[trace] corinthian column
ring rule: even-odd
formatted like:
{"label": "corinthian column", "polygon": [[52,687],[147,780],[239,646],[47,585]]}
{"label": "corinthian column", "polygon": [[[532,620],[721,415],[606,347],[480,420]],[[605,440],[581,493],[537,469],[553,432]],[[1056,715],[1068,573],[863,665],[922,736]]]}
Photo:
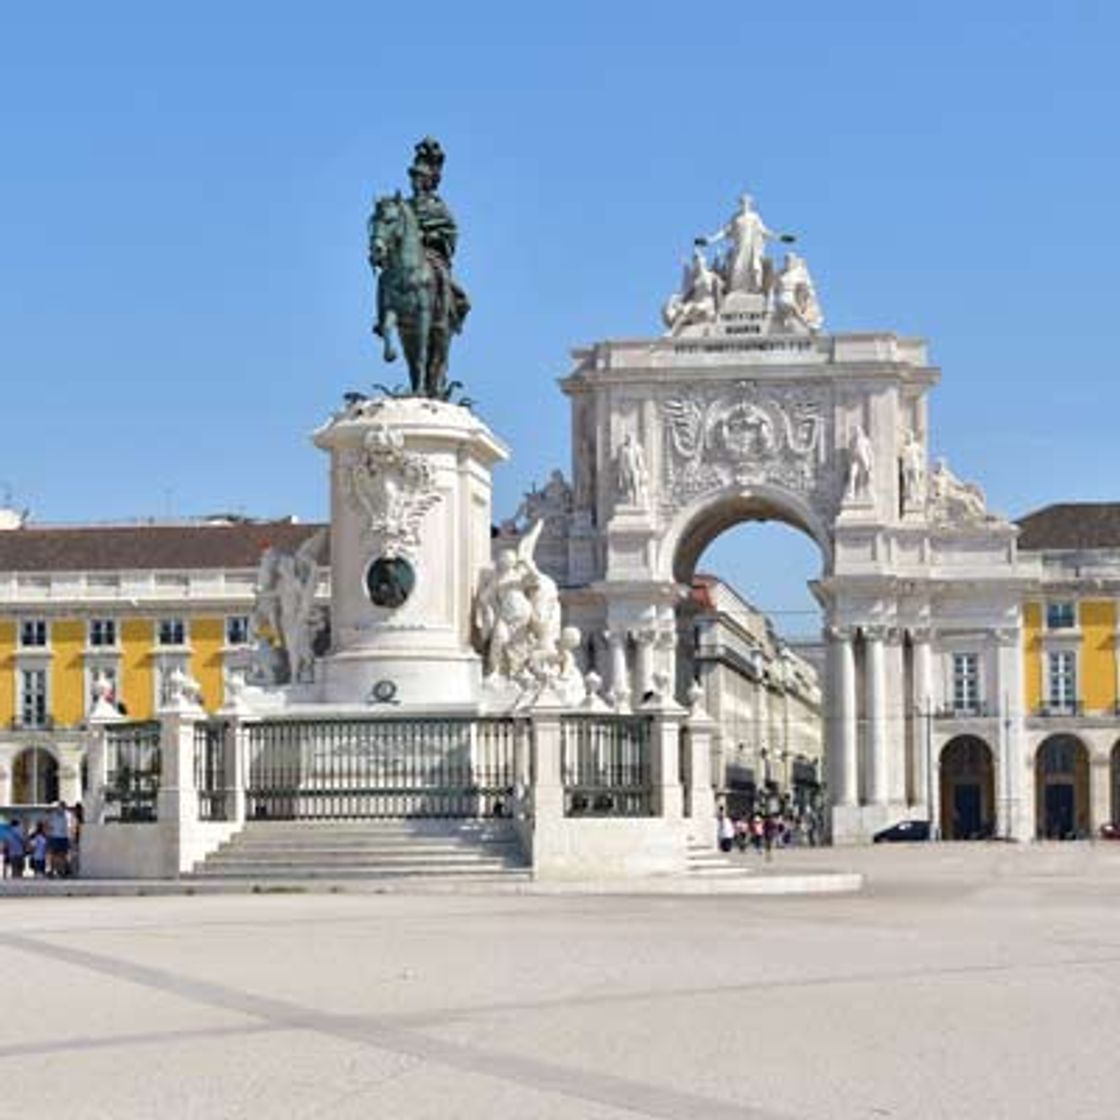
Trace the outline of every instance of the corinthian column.
{"label": "corinthian column", "polygon": [[927,813],[932,811],[932,799],[929,783],[930,777],[928,751],[929,722],[932,703],[932,675],[931,634],[929,628],[917,628],[911,631],[913,656],[912,734],[914,788],[912,792],[916,802],[926,805]]}
{"label": "corinthian column", "polygon": [[834,805],[853,806],[857,804],[858,779],[857,766],[857,704],[854,654],[851,630],[830,627],[828,631],[829,677],[830,687],[827,691],[826,729],[832,777]]}
{"label": "corinthian column", "polygon": [[867,722],[867,738],[869,770],[867,792],[868,803],[875,805],[887,804],[887,739],[886,714],[884,636],[883,629],[874,627],[865,629],[865,706]]}

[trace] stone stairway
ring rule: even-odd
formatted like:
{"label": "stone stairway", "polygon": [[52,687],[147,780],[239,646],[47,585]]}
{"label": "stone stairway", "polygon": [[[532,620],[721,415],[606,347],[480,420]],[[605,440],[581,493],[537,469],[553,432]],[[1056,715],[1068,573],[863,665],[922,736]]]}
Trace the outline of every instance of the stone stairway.
{"label": "stone stairway", "polygon": [[443,821],[367,820],[359,821],[253,821],[198,865],[189,879],[312,880],[397,879],[412,877],[481,880],[529,878],[529,873],[512,826],[504,821]]}
{"label": "stone stairway", "polygon": [[687,858],[687,873],[689,877],[710,878],[742,877],[749,874],[751,866],[736,860],[709,844],[704,844],[693,840],[689,842]]}

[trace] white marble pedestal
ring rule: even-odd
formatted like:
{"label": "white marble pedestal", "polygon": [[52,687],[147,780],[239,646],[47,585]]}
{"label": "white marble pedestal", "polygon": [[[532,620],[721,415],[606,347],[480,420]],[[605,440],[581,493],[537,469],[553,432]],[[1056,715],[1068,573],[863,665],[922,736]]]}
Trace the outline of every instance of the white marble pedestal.
{"label": "white marble pedestal", "polygon": [[331,653],[320,662],[320,702],[337,706],[380,704],[419,708],[476,707],[479,698],[480,660],[471,645],[471,607],[480,571],[490,564],[491,468],[508,458],[508,451],[476,416],[461,406],[419,398],[388,398],[356,403],[313,434],[314,443],[331,455]]}

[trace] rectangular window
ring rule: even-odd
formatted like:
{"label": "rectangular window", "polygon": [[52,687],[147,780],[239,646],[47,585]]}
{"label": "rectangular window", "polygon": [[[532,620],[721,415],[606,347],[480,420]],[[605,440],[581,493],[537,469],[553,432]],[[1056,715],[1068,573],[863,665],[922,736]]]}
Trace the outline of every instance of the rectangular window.
{"label": "rectangular window", "polygon": [[89,643],[91,647],[115,647],[117,643],[116,623],[114,619],[91,619],[89,625]]}
{"label": "rectangular window", "polygon": [[1073,601],[1047,602],[1047,629],[1051,630],[1066,629],[1073,629],[1076,625],[1076,603]]}
{"label": "rectangular window", "polygon": [[1050,652],[1048,656],[1048,707],[1054,711],[1069,713],[1076,711],[1077,696],[1076,691],[1076,655],[1072,650]]}
{"label": "rectangular window", "polygon": [[953,709],[958,712],[975,713],[979,711],[980,699],[979,655],[975,653],[955,653],[952,662]]}
{"label": "rectangular window", "polygon": [[20,702],[21,724],[26,727],[44,727],[47,721],[47,672],[43,669],[33,669],[20,672]]}
{"label": "rectangular window", "polygon": [[20,634],[20,645],[25,648],[34,648],[47,647],[47,622],[42,619],[31,619],[21,621]]}
{"label": "rectangular window", "polygon": [[250,644],[250,619],[246,614],[226,617],[226,645],[231,646],[238,646]]}
{"label": "rectangular window", "polygon": [[162,646],[182,646],[186,644],[186,628],[183,618],[167,618],[159,620],[158,631],[158,644]]}

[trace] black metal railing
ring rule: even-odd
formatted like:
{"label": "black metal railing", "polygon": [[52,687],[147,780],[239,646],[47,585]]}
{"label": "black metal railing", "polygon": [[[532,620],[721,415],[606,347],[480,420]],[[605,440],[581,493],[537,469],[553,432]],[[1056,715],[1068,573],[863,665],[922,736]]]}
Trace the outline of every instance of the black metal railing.
{"label": "black metal railing", "polygon": [[256,819],[434,818],[497,817],[512,816],[518,721],[502,718],[402,718],[271,720],[248,725],[245,748],[246,815]]}
{"label": "black metal railing", "polygon": [[234,737],[232,725],[223,721],[215,720],[196,724],[194,746],[195,785],[198,799],[199,820],[230,821],[234,815],[233,763]]}
{"label": "black metal railing", "polygon": [[563,716],[561,720],[561,772],[565,795],[565,813],[569,816],[614,816],[635,817],[650,816],[653,812],[651,752],[652,719],[648,717],[591,714]]}
{"label": "black metal railing", "polygon": [[109,822],[132,823],[154,822],[157,818],[157,806],[161,771],[160,726],[157,720],[114,725],[106,730],[106,783],[103,791],[104,821]]}

